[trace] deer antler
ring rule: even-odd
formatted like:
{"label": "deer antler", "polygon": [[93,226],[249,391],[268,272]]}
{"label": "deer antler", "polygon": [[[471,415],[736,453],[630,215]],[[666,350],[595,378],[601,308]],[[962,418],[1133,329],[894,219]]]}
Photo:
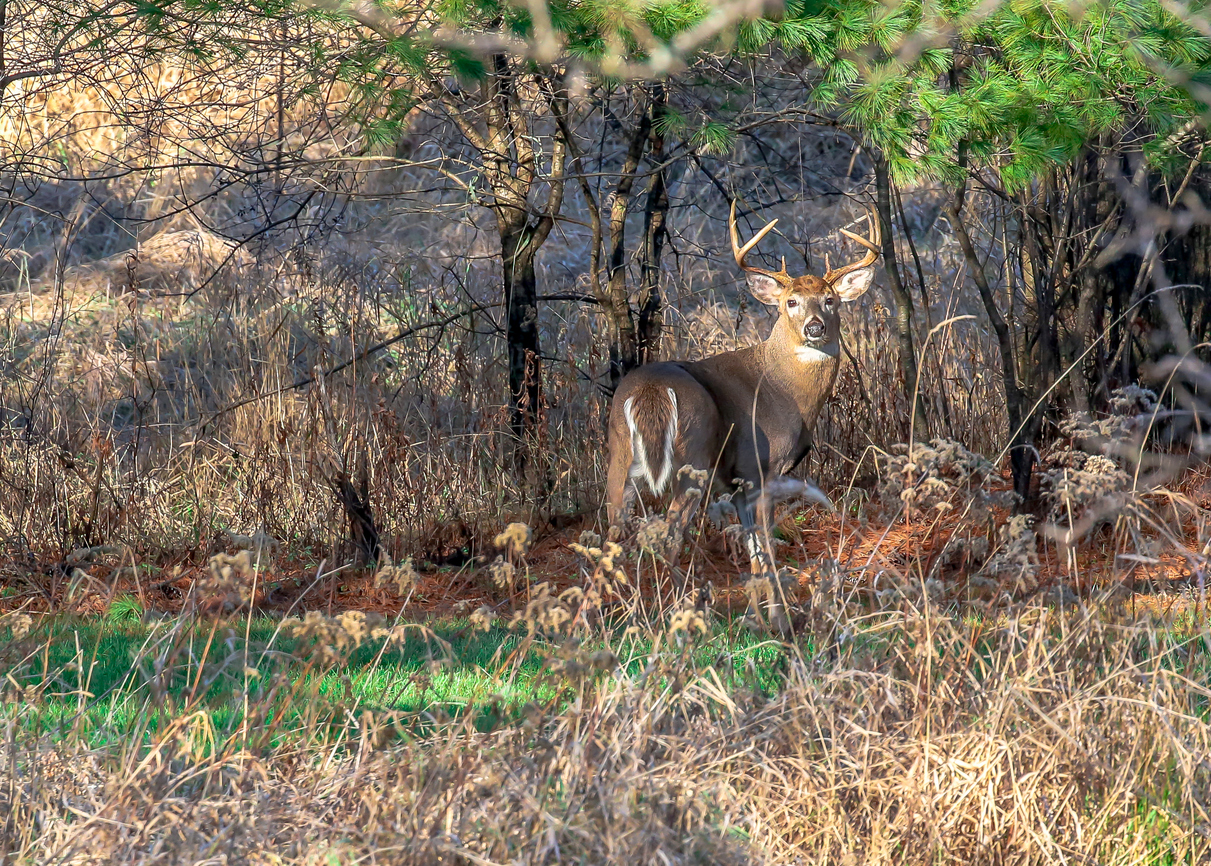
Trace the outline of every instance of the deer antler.
{"label": "deer antler", "polygon": [[859,261],[833,269],[827,270],[824,276],[825,283],[832,283],[849,273],[869,266],[877,260],[882,251],[880,245],[881,238],[879,222],[868,209],[865,217],[871,229],[871,238],[867,239],[845,229],[839,229],[840,233],[868,249],[864,258]]}
{"label": "deer antler", "polygon": [[757,273],[773,278],[781,285],[790,285],[794,280],[786,271],[784,258],[781,271],[775,272],[748,265],[746,261],[746,256],[774,227],[778,223],[776,219],[769,222],[741,247],[736,222],[736,201],[732,200],[729,219],[729,228],[733,252],[737,265],[742,269],[748,272]]}

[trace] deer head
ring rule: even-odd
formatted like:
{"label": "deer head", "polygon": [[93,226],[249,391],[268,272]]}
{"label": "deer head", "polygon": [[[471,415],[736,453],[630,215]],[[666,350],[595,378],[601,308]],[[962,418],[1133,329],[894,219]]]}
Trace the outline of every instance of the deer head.
{"label": "deer head", "polygon": [[881,251],[878,221],[868,212],[867,219],[871,229],[871,238],[867,239],[844,229],[839,231],[868,250],[860,261],[826,271],[822,278],[814,275],[791,276],[787,271],[784,257],[780,271],[771,271],[746,264],[746,256],[776,224],[777,220],[770,221],[744,245],[740,245],[735,216],[736,203],[732,201],[729,227],[733,252],[737,265],[748,274],[747,282],[750,293],[762,303],[777,307],[793,343],[798,347],[820,350],[838,341],[840,336],[840,304],[854,300],[866,292],[873,281],[875,264]]}

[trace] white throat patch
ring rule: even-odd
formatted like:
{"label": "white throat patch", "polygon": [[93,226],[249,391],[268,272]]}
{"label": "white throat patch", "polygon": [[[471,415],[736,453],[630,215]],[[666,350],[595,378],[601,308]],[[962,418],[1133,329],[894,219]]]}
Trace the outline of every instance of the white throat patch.
{"label": "white throat patch", "polygon": [[796,347],[795,352],[796,357],[799,361],[807,363],[834,360],[839,356],[839,343],[835,341],[821,347],[803,346]]}

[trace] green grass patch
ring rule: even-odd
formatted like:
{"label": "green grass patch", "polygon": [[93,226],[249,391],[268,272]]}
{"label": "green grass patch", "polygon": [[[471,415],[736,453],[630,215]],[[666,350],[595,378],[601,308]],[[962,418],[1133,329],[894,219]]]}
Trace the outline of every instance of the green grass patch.
{"label": "green grass patch", "polygon": [[[185,713],[203,713],[218,736],[231,735],[247,722],[272,726],[275,738],[344,724],[368,711],[412,720],[419,731],[434,719],[473,714],[476,726],[487,730],[505,719],[517,718],[526,704],[559,705],[572,697],[573,687],[560,675],[546,675],[548,660],[567,653],[568,646],[497,626],[486,632],[469,628],[466,621],[451,620],[409,630],[405,641],[388,646],[374,639],[333,661],[318,660],[275,620],[264,618],[226,624],[169,620],[145,623],[138,602],[118,600],[104,617],[57,616],[43,619],[19,645],[23,652],[0,654],[0,681],[7,686],[0,713],[29,735],[79,739],[93,747],[131,739],[132,733],[146,739]],[[616,670],[591,674],[590,687],[607,676],[662,677],[661,658],[677,658],[702,671],[710,666],[728,689],[744,688],[772,695],[781,687],[788,661],[783,646],[760,638],[727,621],[682,649],[672,645],[654,654],[651,640],[632,637],[587,642],[574,648],[582,656],[607,649],[619,659]]]}

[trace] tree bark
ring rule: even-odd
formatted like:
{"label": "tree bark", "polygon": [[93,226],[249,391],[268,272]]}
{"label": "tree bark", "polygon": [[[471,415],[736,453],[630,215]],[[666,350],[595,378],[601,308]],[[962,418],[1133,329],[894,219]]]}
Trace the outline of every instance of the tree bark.
{"label": "tree bark", "polygon": [[1031,480],[1035,456],[1034,438],[1037,432],[1037,413],[1028,416],[1015,368],[1012,337],[1006,322],[998,307],[961,214],[965,185],[959,185],[947,206],[953,227],[961,245],[971,278],[976,285],[997,340],[1002,363],[1003,383],[1010,434],[1009,450],[1014,487],[1023,505],[1029,501]]}
{"label": "tree bark", "polygon": [[368,481],[363,470],[360,489],[352,483],[347,473],[340,471],[332,481],[333,489],[349,523],[350,535],[360,560],[364,564],[378,560],[381,554],[381,543],[368,497]]}
{"label": "tree bark", "polygon": [[914,312],[912,298],[903,282],[899,271],[892,224],[891,186],[887,164],[881,153],[877,153],[873,161],[875,169],[877,218],[879,218],[884,267],[889,287],[897,307],[896,326],[900,371],[914,417],[912,427],[916,433],[927,435],[928,430],[924,409],[924,401],[917,387],[917,364],[913,334],[913,321]]}
{"label": "tree bark", "polygon": [[[649,184],[645,207],[644,240],[641,255],[641,280],[638,304],[637,343],[638,364],[654,361],[658,352],[662,329],[662,299],[660,291],[660,276],[662,253],[668,230],[667,219],[669,200],[665,167],[657,167]],[[666,93],[662,83],[658,82],[653,85],[651,110],[651,129],[649,143],[649,163],[659,166],[664,156],[664,138],[660,128],[666,106]]]}
{"label": "tree bark", "polygon": [[502,227],[501,236],[505,301],[507,314],[506,332],[510,419],[511,430],[519,446],[524,443],[535,426],[535,421],[541,401],[541,377],[537,285],[535,269],[535,252],[530,234],[524,226],[519,232],[509,226]]}
{"label": "tree bark", "polygon": [[634,316],[629,301],[626,267],[626,219],[639,165],[648,141],[652,118],[650,108],[645,108],[638,124],[632,132],[616,186],[610,201],[608,274],[605,292],[613,335],[610,348],[610,371],[611,389],[616,388],[624,375],[639,364],[639,350]]}
{"label": "tree bark", "polygon": [[[1023,280],[1023,290],[1027,311],[1033,311],[1033,320],[1027,315],[1027,326],[1034,331],[1026,341],[1036,360],[1035,390],[1040,393],[1051,387],[1059,376],[1061,355],[1058,334],[1058,316],[1054,280],[1043,251],[1043,243],[1039,235],[1039,223],[1031,214],[1026,198],[1022,196],[1015,199],[1022,239],[1019,248],[1019,264]],[[1050,261],[1055,264],[1054,256]]]}
{"label": "tree bark", "polygon": [[[495,55],[482,87],[482,105],[485,129],[482,136],[458,107],[447,100],[448,109],[470,144],[480,152],[485,183],[493,197],[492,209],[496,218],[501,247],[504,298],[506,306],[506,331],[510,428],[514,441],[514,459],[518,469],[524,469],[528,441],[536,430],[541,401],[541,357],[539,341],[537,283],[535,269],[537,252],[549,235],[563,202],[567,141],[562,134],[552,137],[549,174],[540,179],[540,164],[531,133],[532,109],[522,104],[517,85],[518,72],[509,57]],[[567,96],[560,82],[541,81],[552,105],[563,107]],[[535,183],[544,178],[549,188],[543,209],[532,207],[530,199]]]}

